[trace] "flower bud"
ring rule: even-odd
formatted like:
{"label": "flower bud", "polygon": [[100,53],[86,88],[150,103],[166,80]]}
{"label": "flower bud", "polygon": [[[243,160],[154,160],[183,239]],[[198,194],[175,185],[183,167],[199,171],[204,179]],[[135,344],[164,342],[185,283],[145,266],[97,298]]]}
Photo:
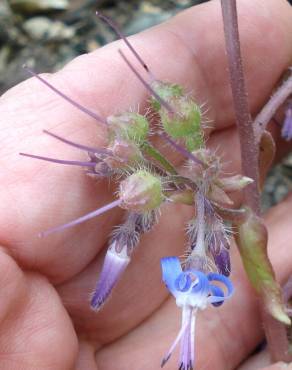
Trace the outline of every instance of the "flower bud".
{"label": "flower bud", "polygon": [[170,112],[163,107],[159,110],[161,121],[165,131],[172,137],[176,139],[182,138],[186,139],[186,145],[188,150],[192,151],[201,147],[204,145],[203,134],[201,128],[201,112],[199,107],[191,100],[187,98],[183,97],[178,97],[180,98],[171,99],[170,103],[174,110],[174,112]]}
{"label": "flower bud", "polygon": [[142,234],[149,232],[154,226],[158,221],[158,215],[156,211],[154,210],[155,211],[148,212],[144,214],[139,214],[136,221],[136,231]]}
{"label": "flower bud", "polygon": [[212,180],[217,178],[222,168],[219,157],[214,154],[211,150],[204,148],[199,149],[191,152],[198,160],[202,162],[201,164],[192,160],[188,160],[188,173],[191,177],[197,184],[201,180],[205,180],[202,178],[207,176],[209,183]]}
{"label": "flower bud", "polygon": [[218,252],[220,253],[213,253],[213,255],[214,261],[219,273],[223,275],[228,277],[230,275],[231,269],[230,254],[228,249],[224,248],[223,248]]}
{"label": "flower bud", "polygon": [[225,205],[233,205],[233,202],[225,192],[224,190],[223,190],[218,186],[214,184],[213,183],[210,187],[208,194],[209,199],[217,203]]}
{"label": "flower bud", "polygon": [[235,176],[220,178],[217,182],[218,186],[222,188],[224,191],[228,192],[239,191],[241,190],[254,181],[250,178],[245,176],[239,175],[235,175]]}
{"label": "flower bud", "polygon": [[[155,80],[152,84],[151,86],[153,89],[164,101],[169,102],[172,98],[179,97],[183,96],[184,92],[183,87],[177,84],[173,84]],[[158,111],[161,109],[161,105],[159,101],[158,101],[154,98],[152,98],[151,103],[154,110]]]}
{"label": "flower bud", "polygon": [[129,210],[133,212],[142,213],[146,212],[151,211],[160,206],[164,199],[161,179],[158,177],[153,175],[149,172],[145,170],[139,170],[124,180],[120,184],[119,195],[122,202],[121,207]]}
{"label": "flower bud", "polygon": [[119,252],[116,251],[116,242],[114,242],[107,251],[102,269],[95,289],[91,297],[91,307],[96,311],[100,309],[110,295],[113,289],[117,284],[130,261],[130,258],[127,253],[127,245],[123,246]]}
{"label": "flower bud", "polygon": [[149,124],[147,120],[144,116],[134,112],[128,112],[108,117],[107,121],[110,127],[116,136],[121,137],[130,141],[132,141],[138,144],[142,143],[146,138],[148,134],[149,128]]}
{"label": "flower bud", "polygon": [[126,166],[130,166],[142,161],[143,160],[143,156],[140,150],[136,144],[132,142],[122,139],[116,138],[113,142],[108,148],[112,152],[112,156],[110,156],[104,160],[108,165],[111,169],[118,168],[122,168]]}

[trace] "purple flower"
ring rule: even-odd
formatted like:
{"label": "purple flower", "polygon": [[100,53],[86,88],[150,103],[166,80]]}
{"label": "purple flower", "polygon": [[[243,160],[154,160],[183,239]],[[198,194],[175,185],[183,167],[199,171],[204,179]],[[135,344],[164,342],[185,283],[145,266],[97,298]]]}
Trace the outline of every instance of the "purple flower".
{"label": "purple flower", "polygon": [[209,234],[207,238],[208,242],[208,249],[212,256],[219,273],[228,276],[230,275],[231,267],[230,259],[230,255],[229,251],[230,247],[227,233],[226,232],[226,228],[223,222],[218,219],[214,218],[216,220],[210,229]]}
{"label": "purple flower", "polygon": [[104,262],[101,273],[94,292],[91,298],[91,307],[96,310],[100,309],[103,304],[106,300],[110,294],[113,288],[119,280],[130,261],[127,251],[127,245],[118,246],[118,251],[117,248],[117,241],[114,241],[110,246],[106,254]]}
{"label": "purple flower", "polygon": [[157,220],[155,212],[154,211],[148,214],[144,215],[129,212],[125,221],[123,224],[116,228],[112,236],[100,275],[95,289],[91,297],[91,307],[95,310],[99,310],[108,298],[112,290],[118,282],[130,261],[131,255],[138,244],[142,234],[149,231],[155,224]]}
{"label": "purple flower", "polygon": [[283,138],[289,141],[292,139],[292,103],[289,103],[287,108],[286,110],[285,117],[282,128],[282,132],[281,133]]}
{"label": "purple flower", "polygon": [[[164,282],[169,290],[176,300],[176,305],[182,309],[182,321],[181,328],[176,338],[165,357],[162,360],[161,366],[162,368],[169,359],[179,341],[181,346],[179,365],[179,370],[189,370],[193,369],[195,360],[194,351],[194,337],[196,313],[200,309],[205,309],[210,303],[215,307],[219,306],[228,298],[233,294],[233,286],[231,282],[226,276],[216,273],[212,273],[206,274],[200,271],[190,269],[183,271],[180,263],[178,257],[166,257],[161,260],[162,274]],[[222,288],[223,285],[226,289],[226,294]],[[219,287],[216,283],[220,283]]]}
{"label": "purple flower", "polygon": [[215,264],[220,274],[222,274],[225,276],[229,276],[231,271],[231,266],[230,255],[229,250],[223,247],[219,252],[220,253],[214,253],[213,257],[214,259]]}

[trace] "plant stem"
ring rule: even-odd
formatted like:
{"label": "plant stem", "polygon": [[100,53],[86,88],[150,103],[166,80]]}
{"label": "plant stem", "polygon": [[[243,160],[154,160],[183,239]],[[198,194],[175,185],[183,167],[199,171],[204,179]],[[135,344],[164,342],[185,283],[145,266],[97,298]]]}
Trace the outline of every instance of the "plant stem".
{"label": "plant stem", "polygon": [[278,109],[292,93],[292,74],[278,89],[271,97],[269,101],[266,104],[261,111],[257,116],[254,121],[254,125],[255,137],[257,143],[259,143],[262,135],[265,130],[267,125],[274,115]]}
{"label": "plant stem", "polygon": [[[228,58],[230,78],[234,106],[240,141],[242,165],[243,175],[253,178],[254,182],[247,187],[244,192],[245,203],[252,209],[255,214],[260,215],[260,209],[259,178],[258,164],[259,156],[250,114],[249,110],[241,57],[236,4],[236,0],[221,0],[226,46]],[[273,361],[289,361],[289,352],[288,343],[285,326],[266,312],[262,303],[261,308],[263,324],[271,356]]]}
{"label": "plant stem", "polygon": [[290,344],[287,335],[287,329],[290,328],[281,323],[270,315],[262,306],[261,308],[261,315],[266,338],[268,345],[271,358],[272,362],[284,361],[288,363],[291,362],[292,356],[291,357]]}
{"label": "plant stem", "polygon": [[178,174],[177,173],[177,172],[173,165],[160,153],[157,149],[147,142],[144,142],[142,145],[142,149],[144,153],[151,157],[161,164],[166,171],[174,175]]}
{"label": "plant stem", "polygon": [[249,110],[242,63],[238,28],[236,4],[236,0],[221,0],[221,4],[224,24],[224,29],[229,68],[231,86],[236,119],[238,129],[239,133],[241,153],[242,167],[243,174],[253,179],[255,181],[246,187],[244,192],[246,203],[256,214],[260,213],[259,177],[258,168],[258,149],[255,143],[254,133],[252,127],[252,122]]}

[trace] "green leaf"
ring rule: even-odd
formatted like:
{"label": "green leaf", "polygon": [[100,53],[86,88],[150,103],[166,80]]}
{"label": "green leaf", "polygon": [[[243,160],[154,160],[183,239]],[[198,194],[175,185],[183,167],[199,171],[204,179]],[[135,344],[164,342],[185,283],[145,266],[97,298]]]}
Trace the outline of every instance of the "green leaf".
{"label": "green leaf", "polygon": [[281,288],[275,279],[275,274],[267,253],[267,230],[261,218],[253,214],[251,210],[248,210],[248,215],[246,221],[237,227],[236,239],[246,272],[252,284],[262,299],[266,310],[277,320],[287,325],[291,325],[291,321],[284,309],[282,298]]}

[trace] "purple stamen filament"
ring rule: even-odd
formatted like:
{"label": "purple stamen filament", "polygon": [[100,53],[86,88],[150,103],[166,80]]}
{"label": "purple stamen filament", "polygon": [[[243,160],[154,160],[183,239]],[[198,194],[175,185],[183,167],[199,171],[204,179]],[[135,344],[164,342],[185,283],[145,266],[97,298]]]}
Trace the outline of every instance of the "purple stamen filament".
{"label": "purple stamen filament", "polygon": [[102,124],[107,125],[107,121],[97,114],[93,112],[87,108],[78,103],[63,93],[48,82],[36,73],[25,65],[22,67],[30,74],[35,77],[44,84],[50,89],[60,96],[72,105],[97,121]]}
{"label": "purple stamen filament", "polygon": [[144,86],[155,98],[163,107],[171,113],[176,113],[172,107],[156,93],[153,89],[142,77],[130,62],[126,57],[123,52],[119,49],[118,51],[120,54],[122,58],[131,70]]}
{"label": "purple stamen filament", "polygon": [[141,57],[128,40],[127,38],[117,25],[113,20],[97,11],[96,10],[96,15],[106,23],[110,26],[120,39],[122,39],[142,66],[147,72],[154,81],[156,79],[150,71],[147,65],[143,60]]}
{"label": "purple stamen filament", "polygon": [[186,330],[189,324],[188,322],[185,322],[182,326],[175,340],[171,346],[165,357],[163,359],[161,363],[161,368],[167,363],[171,356],[172,355],[173,351],[179,342]]}
{"label": "purple stamen filament", "polygon": [[91,162],[75,161],[63,160],[52,158],[36,155],[29,154],[25,153],[19,153],[20,155],[28,157],[42,160],[46,161],[60,164],[77,166],[86,167],[95,167],[97,163]]}
{"label": "purple stamen filament", "polygon": [[117,200],[112,202],[106,205],[105,206],[91,212],[72,221],[68,223],[55,227],[39,234],[39,237],[45,237],[53,233],[58,232],[71,227],[75,226],[88,220],[98,216],[114,208],[119,206],[122,202],[123,201],[119,199]]}
{"label": "purple stamen filament", "polygon": [[91,153],[98,154],[104,154],[108,155],[111,154],[109,150],[100,148],[95,148],[76,143],[64,138],[57,135],[46,130],[43,131],[43,132],[50,136],[54,137],[54,138],[71,146],[79,149],[84,150]]}
{"label": "purple stamen filament", "polygon": [[202,165],[204,168],[205,166],[204,162],[203,162],[191,153],[185,149],[185,148],[178,144],[168,136],[165,132],[162,132],[158,135],[160,136],[171,145],[180,153],[185,157],[191,160],[196,163]]}

